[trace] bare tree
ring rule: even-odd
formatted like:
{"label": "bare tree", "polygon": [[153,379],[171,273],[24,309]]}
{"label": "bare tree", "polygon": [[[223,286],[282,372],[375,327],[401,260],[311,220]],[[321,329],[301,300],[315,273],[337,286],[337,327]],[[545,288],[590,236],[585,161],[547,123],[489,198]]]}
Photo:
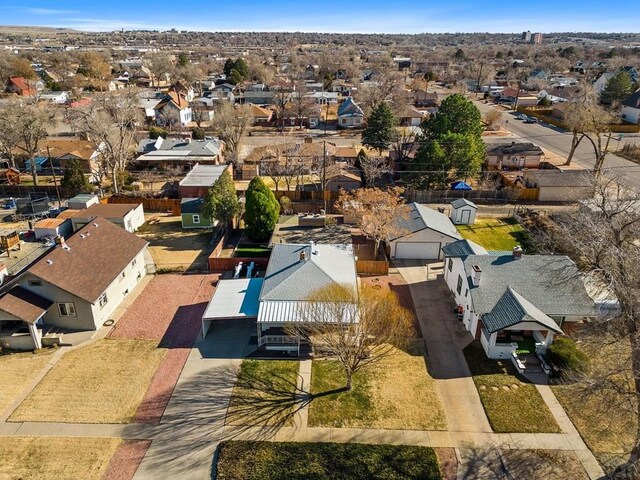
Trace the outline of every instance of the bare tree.
{"label": "bare tree", "polygon": [[38,177],[36,157],[40,150],[40,144],[48,135],[48,129],[53,125],[54,113],[47,109],[41,108],[32,103],[24,103],[20,101],[9,101],[0,110],[0,129],[3,133],[0,142],[3,152],[8,156],[9,160],[15,164],[15,151],[20,152],[30,163],[30,169],[34,184],[37,185]]}
{"label": "bare tree", "polygon": [[251,107],[247,105],[236,107],[229,102],[220,102],[217,106],[212,124],[214,130],[225,143],[229,153],[237,155],[241,140],[243,136],[251,125],[253,121],[253,117]]}
{"label": "bare tree", "polygon": [[302,322],[289,328],[292,334],[300,337],[311,344],[318,353],[323,354],[338,361],[344,371],[346,379],[345,391],[351,390],[354,374],[369,366],[374,364],[393,354],[397,347],[402,345],[410,335],[412,318],[410,313],[400,305],[397,296],[393,292],[382,293],[369,287],[362,288],[359,293],[345,286],[335,284],[321,289],[312,294],[301,310]]}
{"label": "bare tree", "polygon": [[358,161],[364,177],[366,187],[373,187],[378,179],[383,177],[383,176],[391,171],[388,164],[388,158],[377,156],[369,156],[362,150],[358,155]]}
{"label": "bare tree", "polygon": [[639,462],[640,456],[640,376],[640,249],[638,242],[640,235],[640,194],[626,190],[616,179],[600,177],[596,182],[594,199],[589,203],[589,208],[583,208],[577,213],[557,214],[551,236],[554,247],[568,251],[587,276],[592,277],[594,283],[614,295],[619,307],[615,314],[598,318],[591,326],[602,345],[606,342],[617,342],[629,345],[630,355],[626,361],[612,363],[583,378],[583,385],[587,393],[612,392],[623,401],[614,408],[621,408],[615,414],[635,417],[637,428],[634,444],[626,467],[635,472],[630,478],[640,478]]}
{"label": "bare tree", "polygon": [[381,242],[396,238],[405,233],[402,224],[402,219],[408,219],[409,213],[409,207],[405,205],[402,196],[403,188],[395,187],[385,190],[374,188],[358,189],[352,192],[341,192],[336,205],[339,211],[354,218],[356,224],[365,235],[375,241],[375,254],[377,258]]}
{"label": "bare tree", "polygon": [[152,86],[158,86],[160,79],[169,75],[174,71],[174,65],[167,54],[161,53],[156,53],[148,58],[146,61],[147,66],[152,75]]}
{"label": "bare tree", "polygon": [[489,128],[499,124],[502,118],[502,111],[492,108],[484,115],[484,121]]}
{"label": "bare tree", "polygon": [[118,194],[120,189],[118,175],[124,172],[132,154],[131,149],[139,123],[142,121],[138,98],[135,90],[131,89],[123,93],[106,93],[95,96],[92,101],[87,107],[67,110],[67,118],[75,131],[86,135],[100,153],[105,165],[105,169],[110,175],[114,192]]}

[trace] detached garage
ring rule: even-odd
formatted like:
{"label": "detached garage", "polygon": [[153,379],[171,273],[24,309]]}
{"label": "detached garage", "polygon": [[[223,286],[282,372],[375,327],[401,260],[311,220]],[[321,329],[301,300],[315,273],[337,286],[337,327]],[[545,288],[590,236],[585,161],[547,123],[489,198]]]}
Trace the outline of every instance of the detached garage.
{"label": "detached garage", "polygon": [[390,255],[392,259],[409,259],[432,260],[442,259],[443,255],[441,251],[442,247],[461,238],[454,226],[446,215],[417,203],[411,203],[408,217],[399,220],[399,228],[407,233],[390,241]]}

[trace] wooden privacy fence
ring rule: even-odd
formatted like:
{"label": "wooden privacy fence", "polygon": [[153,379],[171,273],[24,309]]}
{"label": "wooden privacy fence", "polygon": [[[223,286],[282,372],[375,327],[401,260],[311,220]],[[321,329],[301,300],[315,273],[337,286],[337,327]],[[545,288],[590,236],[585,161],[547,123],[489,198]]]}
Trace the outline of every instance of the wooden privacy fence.
{"label": "wooden privacy fence", "polygon": [[253,261],[256,269],[266,269],[269,259],[264,257],[239,257],[223,258],[210,256],[208,259],[208,266],[210,271],[218,271],[222,270],[225,271],[234,269],[239,262],[241,262],[245,265],[249,265]]}
{"label": "wooden privacy fence", "polygon": [[170,212],[174,215],[180,215],[180,199],[158,198],[136,197],[129,197],[125,196],[123,197],[109,196],[111,197],[106,197],[101,200],[102,203],[117,204],[138,204],[142,203],[143,207],[146,212]]}
{"label": "wooden privacy fence", "polygon": [[357,274],[382,275],[387,275],[389,271],[389,262],[382,260],[356,260],[356,268]]}

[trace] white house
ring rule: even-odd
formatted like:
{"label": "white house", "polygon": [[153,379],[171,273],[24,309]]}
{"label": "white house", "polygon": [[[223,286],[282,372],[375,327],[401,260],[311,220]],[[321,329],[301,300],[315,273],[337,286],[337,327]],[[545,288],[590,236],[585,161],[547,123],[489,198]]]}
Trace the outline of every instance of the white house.
{"label": "white house", "polygon": [[61,92],[56,92],[44,93],[39,96],[39,99],[43,101],[55,104],[64,104],[68,102],[69,96],[68,92],[64,91],[59,91]]}
{"label": "white house", "polygon": [[640,88],[622,103],[621,114],[621,118],[626,122],[633,124],[640,124]]}
{"label": "white house", "polygon": [[364,122],[364,111],[354,102],[352,97],[347,97],[340,105],[337,112],[338,122],[338,126],[342,128],[355,128],[362,127]]}
{"label": "white house", "polygon": [[411,203],[408,218],[398,218],[398,226],[404,233],[400,236],[389,240],[390,248],[390,255],[392,259],[412,259],[433,260],[442,258],[442,247],[461,238],[455,227],[447,216],[437,211],[416,203]]}
{"label": "white house", "polygon": [[516,362],[519,351],[524,355],[542,355],[553,341],[554,335],[560,333],[565,325],[572,322],[580,322],[595,315],[594,303],[587,293],[576,266],[568,257],[557,255],[525,255],[520,247],[514,248],[513,252],[491,253],[471,240],[461,240],[443,247],[445,258],[444,277],[447,285],[453,296],[465,327],[476,339],[480,340],[489,358],[511,358],[519,369],[523,365]]}
{"label": "white house", "polygon": [[73,229],[74,232],[86,225],[92,222],[94,218],[101,217],[116,225],[117,225],[131,233],[136,232],[145,221],[144,216],[143,204],[92,204],[89,208],[76,212],[71,218]]}
{"label": "white house", "polygon": [[171,91],[166,94],[165,98],[154,107],[155,118],[157,126],[178,126],[185,127],[192,122],[192,110],[189,105],[189,101],[182,95],[174,91]]}
{"label": "white house", "polygon": [[478,207],[472,202],[464,198],[460,198],[451,202],[452,210],[451,208],[450,218],[453,223],[456,224],[470,225],[475,223],[475,217]]}
{"label": "white house", "polygon": [[0,344],[9,348],[27,350],[37,349],[46,344],[60,343],[64,334],[61,329],[73,331],[91,331],[99,329],[146,274],[145,255],[147,242],[101,218],[94,218],[92,223],[87,225],[66,241],[62,240],[57,246],[27,269],[24,273],[5,286],[0,293]]}

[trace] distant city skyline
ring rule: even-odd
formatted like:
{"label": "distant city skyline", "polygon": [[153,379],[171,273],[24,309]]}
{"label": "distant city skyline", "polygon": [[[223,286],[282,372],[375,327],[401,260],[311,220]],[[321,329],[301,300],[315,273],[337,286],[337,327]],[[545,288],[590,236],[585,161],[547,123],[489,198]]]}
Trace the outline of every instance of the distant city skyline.
{"label": "distant city skyline", "polygon": [[226,2],[211,6],[201,3],[177,3],[164,0],[114,0],[103,2],[49,0],[21,2],[17,5],[1,5],[7,0],[0,0],[0,25],[63,27],[86,31],[107,31],[124,29],[166,30],[170,29],[212,31],[293,31],[339,33],[460,33],[482,32],[497,33],[544,32],[638,32],[640,17],[637,0],[623,0],[616,2],[616,9],[605,3],[588,3],[577,0],[562,1],[540,0],[534,4],[524,2],[492,7],[467,0],[455,0],[446,4],[413,0],[390,2],[379,0],[341,2],[334,0],[326,0],[320,4],[304,3],[291,0],[246,0],[236,5]]}

